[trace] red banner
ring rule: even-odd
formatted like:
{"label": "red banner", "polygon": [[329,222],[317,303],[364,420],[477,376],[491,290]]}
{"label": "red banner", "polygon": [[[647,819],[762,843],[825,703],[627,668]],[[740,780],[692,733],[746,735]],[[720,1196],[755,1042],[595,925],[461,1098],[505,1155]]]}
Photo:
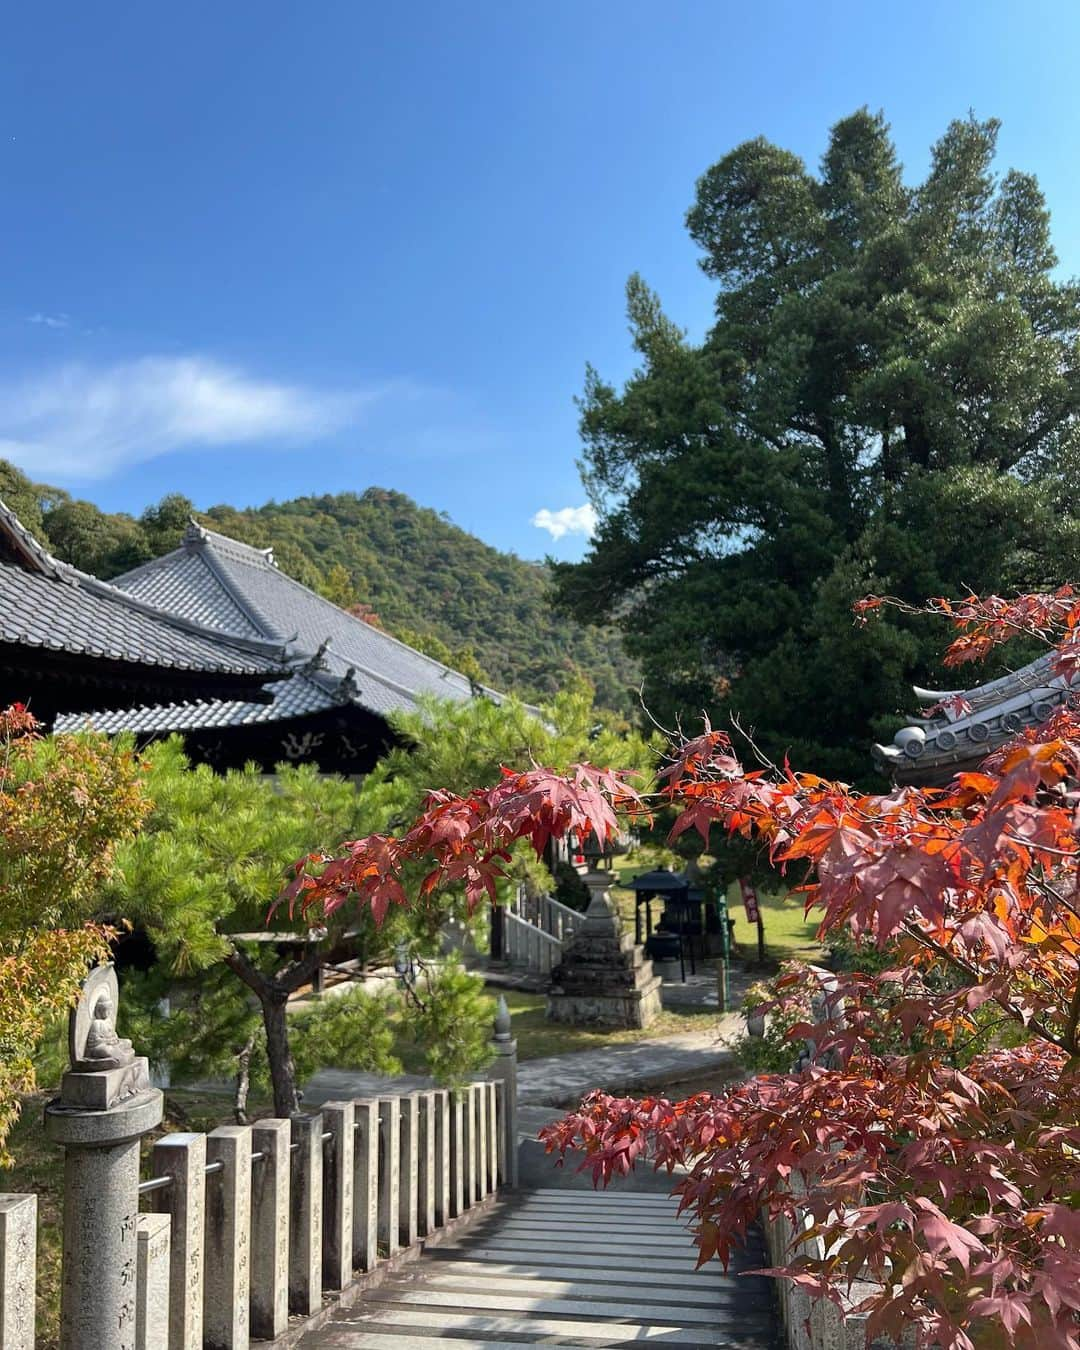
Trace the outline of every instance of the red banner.
{"label": "red banner", "polygon": [[760,916],[756,892],[749,880],[744,878],[740,880],[740,885],[747,921],[752,924],[758,923]]}

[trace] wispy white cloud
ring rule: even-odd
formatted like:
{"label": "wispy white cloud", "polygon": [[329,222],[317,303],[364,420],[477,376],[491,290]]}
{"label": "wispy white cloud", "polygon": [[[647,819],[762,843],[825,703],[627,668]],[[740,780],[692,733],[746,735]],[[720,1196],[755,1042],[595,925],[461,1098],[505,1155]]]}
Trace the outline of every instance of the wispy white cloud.
{"label": "wispy white cloud", "polygon": [[596,512],[590,503],[577,507],[565,507],[555,511],[543,508],[532,517],[531,524],[550,533],[553,539],[557,540],[568,534],[579,534],[588,538],[594,533],[597,522]]}
{"label": "wispy white cloud", "polygon": [[351,392],[329,392],[256,378],[239,369],[199,356],[149,357],[99,368],[76,364],[62,366],[29,380],[0,386],[0,455],[35,473],[91,479],[104,477],[126,466],[184,449],[261,444],[299,444],[316,440],[356,421],[366,406],[391,393],[395,387]]}
{"label": "wispy white cloud", "polygon": [[43,326],[53,329],[68,329],[72,323],[71,317],[65,313],[49,314],[41,312],[36,312],[27,316],[27,322],[36,325]]}

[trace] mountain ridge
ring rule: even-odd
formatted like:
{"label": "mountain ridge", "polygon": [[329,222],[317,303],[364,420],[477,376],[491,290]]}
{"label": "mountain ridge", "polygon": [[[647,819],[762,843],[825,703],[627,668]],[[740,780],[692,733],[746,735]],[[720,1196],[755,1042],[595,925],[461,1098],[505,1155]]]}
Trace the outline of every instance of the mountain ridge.
{"label": "mountain ridge", "polygon": [[595,686],[597,705],[630,715],[635,702],[636,670],[614,632],[582,625],[553,610],[547,567],[494,548],[452,522],[449,517],[397,491],[372,485],[361,492],[312,494],[250,508],[220,503],[200,512],[181,494],[170,494],[138,516],[107,512],[60,489],[37,483],[10,464],[0,460],[0,495],[56,556],[107,580],[176,547],[190,518],[258,548],[273,548],[276,562],[293,577],[402,640],[482,682],[532,700],[548,698],[569,681],[584,675]]}

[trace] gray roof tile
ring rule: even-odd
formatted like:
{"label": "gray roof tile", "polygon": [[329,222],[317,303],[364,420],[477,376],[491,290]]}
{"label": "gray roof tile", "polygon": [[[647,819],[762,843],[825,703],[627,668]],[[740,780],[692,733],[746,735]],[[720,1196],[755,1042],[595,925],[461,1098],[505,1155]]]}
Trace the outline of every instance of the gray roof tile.
{"label": "gray roof tile", "polygon": [[107,734],[129,731],[139,734],[160,734],[186,731],[200,728],[260,724],[313,713],[335,706],[340,700],[305,674],[297,673],[286,680],[266,685],[266,692],[272,695],[272,703],[262,704],[239,701],[202,702],[142,708],[86,715],[71,715],[57,719],[56,731],[70,731],[90,727]]}
{"label": "gray roof tile", "polygon": [[[320,671],[314,687],[322,687],[327,707],[348,697],[359,706],[381,715],[417,708],[420,696],[429,695],[464,702],[477,692],[466,677],[343,610],[287,575],[274,564],[271,551],[257,549],[193,524],[180,548],[117,579],[113,584],[178,615],[230,632],[289,644],[294,661],[306,659]],[[299,687],[294,679],[274,687],[275,699],[270,708],[252,712],[254,705],[226,704],[222,713],[230,725],[292,717],[315,708],[298,707]],[[110,715],[107,729],[165,730],[180,729],[175,710],[155,709]],[[481,692],[497,701],[503,696],[487,688]],[[185,722],[186,726],[207,725],[203,722]]]}
{"label": "gray roof tile", "polygon": [[281,643],[212,629],[156,609],[127,592],[100,581],[52,558],[23,528],[9,509],[0,501],[0,545],[6,545],[0,558],[0,643],[80,654],[148,667],[241,676],[272,675],[283,670]]}

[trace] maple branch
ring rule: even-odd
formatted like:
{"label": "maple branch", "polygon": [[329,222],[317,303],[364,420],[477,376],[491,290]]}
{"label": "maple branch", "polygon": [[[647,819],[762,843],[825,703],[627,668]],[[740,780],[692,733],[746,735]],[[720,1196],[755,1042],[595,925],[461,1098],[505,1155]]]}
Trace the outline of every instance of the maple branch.
{"label": "maple branch", "polygon": [[[969,977],[975,984],[983,984],[986,974],[962,959],[949,949],[927,937],[909,920],[903,920],[901,929],[926,949]],[[1022,1009],[999,998],[994,1000],[1011,1019],[1026,1029],[1034,1030],[1041,1038],[1069,1053],[1071,1047],[1062,1039],[1054,1035],[1038,1018],[1026,1018]]]}

